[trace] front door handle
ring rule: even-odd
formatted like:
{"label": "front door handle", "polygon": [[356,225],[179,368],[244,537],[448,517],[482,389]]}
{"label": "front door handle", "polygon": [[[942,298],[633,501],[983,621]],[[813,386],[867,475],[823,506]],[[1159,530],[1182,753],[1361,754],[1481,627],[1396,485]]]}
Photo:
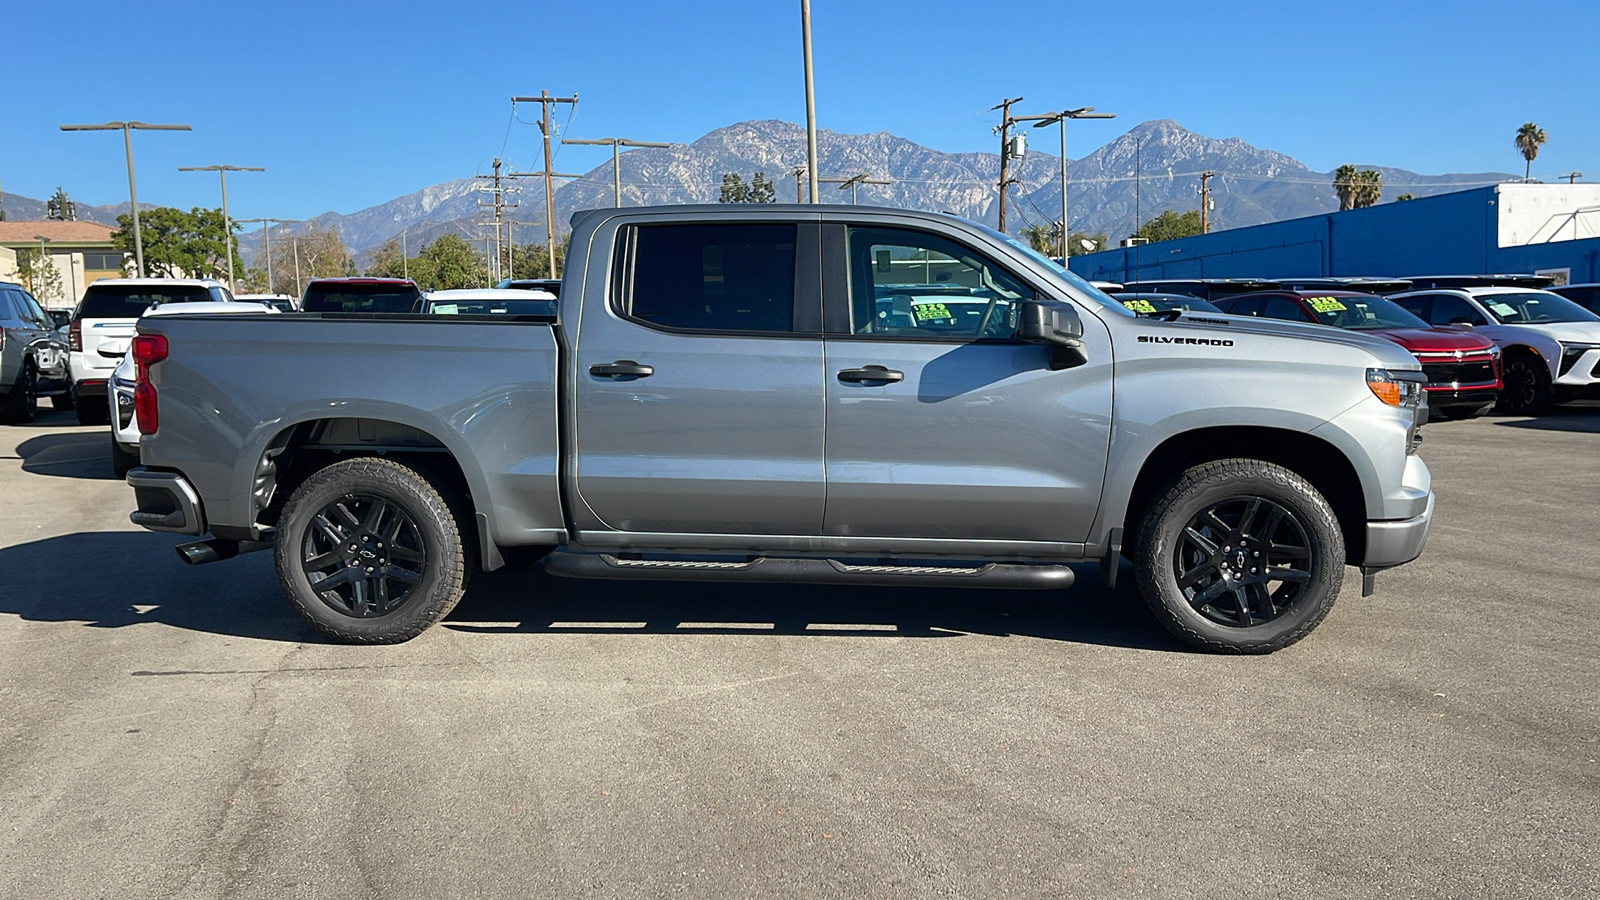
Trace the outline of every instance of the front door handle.
{"label": "front door handle", "polygon": [[854,383],[889,383],[902,381],[905,377],[902,372],[877,365],[872,365],[861,368],[851,369],[845,369],[838,372],[837,377],[841,382]]}
{"label": "front door handle", "polygon": [[592,365],[589,369],[590,374],[595,376],[618,379],[634,379],[648,377],[653,374],[653,366],[643,365],[631,360],[620,360],[613,363]]}

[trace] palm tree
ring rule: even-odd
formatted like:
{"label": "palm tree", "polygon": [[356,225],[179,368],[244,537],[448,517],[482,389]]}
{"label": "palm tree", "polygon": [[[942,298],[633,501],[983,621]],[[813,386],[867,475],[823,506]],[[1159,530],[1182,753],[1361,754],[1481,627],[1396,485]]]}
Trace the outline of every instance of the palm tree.
{"label": "palm tree", "polygon": [[1547,138],[1546,133],[1533,122],[1527,122],[1518,129],[1514,143],[1526,160],[1525,175],[1525,181],[1530,180],[1531,172],[1531,163],[1538,154],[1540,146],[1546,142]]}
{"label": "palm tree", "polygon": [[1353,209],[1356,187],[1355,182],[1356,170],[1353,165],[1345,164],[1337,168],[1334,173],[1333,184],[1337,194],[1341,211]]}

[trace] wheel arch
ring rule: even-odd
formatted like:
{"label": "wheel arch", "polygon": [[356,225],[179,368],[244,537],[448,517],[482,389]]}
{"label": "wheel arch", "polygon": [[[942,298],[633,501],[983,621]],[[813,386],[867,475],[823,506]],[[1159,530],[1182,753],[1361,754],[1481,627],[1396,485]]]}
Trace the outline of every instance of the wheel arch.
{"label": "wheel arch", "polygon": [[307,416],[291,422],[281,421],[259,451],[244,458],[245,497],[252,526],[275,526],[288,496],[312,474],[340,460],[369,456],[398,460],[420,471],[439,487],[457,493],[470,520],[460,524],[476,533],[481,567],[487,571],[505,564],[494,539],[491,520],[486,513],[489,494],[486,479],[457,434],[410,416],[378,413],[371,415]]}
{"label": "wheel arch", "polygon": [[1365,555],[1367,506],[1362,479],[1347,455],[1328,440],[1300,431],[1260,426],[1215,426],[1172,434],[1150,452],[1141,464],[1120,523],[1125,535],[1124,552],[1131,556],[1141,520],[1146,510],[1165,488],[1192,467],[1216,460],[1234,458],[1256,459],[1279,465],[1306,479],[1332,506],[1344,538],[1347,563],[1358,565]]}

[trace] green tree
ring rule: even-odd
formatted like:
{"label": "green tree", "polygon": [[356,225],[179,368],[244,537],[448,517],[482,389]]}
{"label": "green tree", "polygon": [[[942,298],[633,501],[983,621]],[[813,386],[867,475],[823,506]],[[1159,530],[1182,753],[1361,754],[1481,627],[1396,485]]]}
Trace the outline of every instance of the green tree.
{"label": "green tree", "polygon": [[1537,156],[1541,147],[1548,140],[1545,131],[1532,122],[1527,122],[1518,129],[1515,138],[1515,145],[1525,159],[1525,182],[1531,179],[1531,163]]}
{"label": "green tree", "polygon": [[17,248],[16,257],[19,275],[23,278],[30,293],[42,303],[54,298],[65,296],[62,287],[62,277],[59,270],[48,256],[42,256],[38,250],[30,248]]}
{"label": "green tree", "polygon": [[1357,170],[1353,165],[1345,164],[1337,168],[1334,173],[1333,183],[1339,202],[1340,211],[1368,207],[1376,204],[1380,200],[1382,189],[1382,175],[1373,169]]}
{"label": "green tree", "polygon": [[411,278],[424,290],[435,290],[487,286],[488,278],[485,261],[466,240],[456,233],[443,234],[424,247],[410,264]]}
{"label": "green tree", "polygon": [[774,183],[766,180],[762,172],[755,173],[750,183],[746,184],[740,175],[731,172],[723,174],[719,194],[719,203],[776,203],[776,188]]}
{"label": "green tree", "polygon": [[1039,223],[1025,226],[1022,233],[1032,249],[1048,256],[1054,256],[1059,248],[1057,237],[1059,230],[1054,224]]}
{"label": "green tree", "polygon": [[[548,249],[543,242],[513,246],[511,260],[512,264],[511,273],[518,278],[551,278]],[[556,246],[556,259],[559,267],[564,271],[566,263],[566,255],[571,235],[565,235],[560,238]]]}
{"label": "green tree", "polygon": [[[233,253],[235,270],[244,270],[236,236],[225,235],[221,209],[192,208],[189,212],[167,207],[155,207],[141,212],[140,229],[146,267],[150,274],[165,277],[220,277],[228,271],[225,253]],[[117,216],[119,228],[111,237],[114,247],[128,254],[134,253],[134,239],[131,217],[125,214]],[[241,227],[236,223],[232,223],[234,232]]]}
{"label": "green tree", "polygon": [[1396,202],[1401,202],[1415,199],[1413,194],[1409,192],[1404,192],[1395,198]]}
{"label": "green tree", "polygon": [[1169,209],[1149,220],[1136,232],[1136,236],[1144,238],[1152,242],[1183,238],[1201,234],[1201,223],[1199,210],[1192,210],[1179,214]]}
{"label": "green tree", "polygon": [[365,275],[375,277],[397,278],[404,277],[408,269],[402,257],[402,252],[399,240],[392,237],[371,253],[368,264],[364,271]]}
{"label": "green tree", "polygon": [[70,199],[64,189],[59,185],[55,192],[47,202],[47,219],[52,220],[75,221],[76,217],[75,203]]}

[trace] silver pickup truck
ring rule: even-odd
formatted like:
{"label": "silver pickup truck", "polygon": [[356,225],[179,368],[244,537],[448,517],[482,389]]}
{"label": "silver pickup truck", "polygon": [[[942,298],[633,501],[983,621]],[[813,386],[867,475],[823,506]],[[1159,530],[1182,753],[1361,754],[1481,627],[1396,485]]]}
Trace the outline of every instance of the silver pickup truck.
{"label": "silver pickup truck", "polygon": [[1416,360],[1393,343],[1335,329],[1183,311],[1141,317],[1006,235],[953,217],[887,209],[777,205],[608,209],[577,214],[555,316],[340,314],[144,318],[134,345],[142,466],[129,472],[142,527],[211,538],[177,548],[193,564],[272,546],[284,594],[317,629],[342,642],[394,642],[413,638],[453,609],[473,568],[497,569],[511,548],[543,548],[548,573],[581,578],[878,584],[909,587],[1067,588],[1075,563],[1094,562],[1112,586],[1124,556],[1155,615],[1182,640],[1214,652],[1270,652],[1305,636],[1329,613],[1348,565],[1361,566],[1367,593],[1374,573],[1418,557],[1434,510],[1428,469],[1415,453],[1424,377]]}

